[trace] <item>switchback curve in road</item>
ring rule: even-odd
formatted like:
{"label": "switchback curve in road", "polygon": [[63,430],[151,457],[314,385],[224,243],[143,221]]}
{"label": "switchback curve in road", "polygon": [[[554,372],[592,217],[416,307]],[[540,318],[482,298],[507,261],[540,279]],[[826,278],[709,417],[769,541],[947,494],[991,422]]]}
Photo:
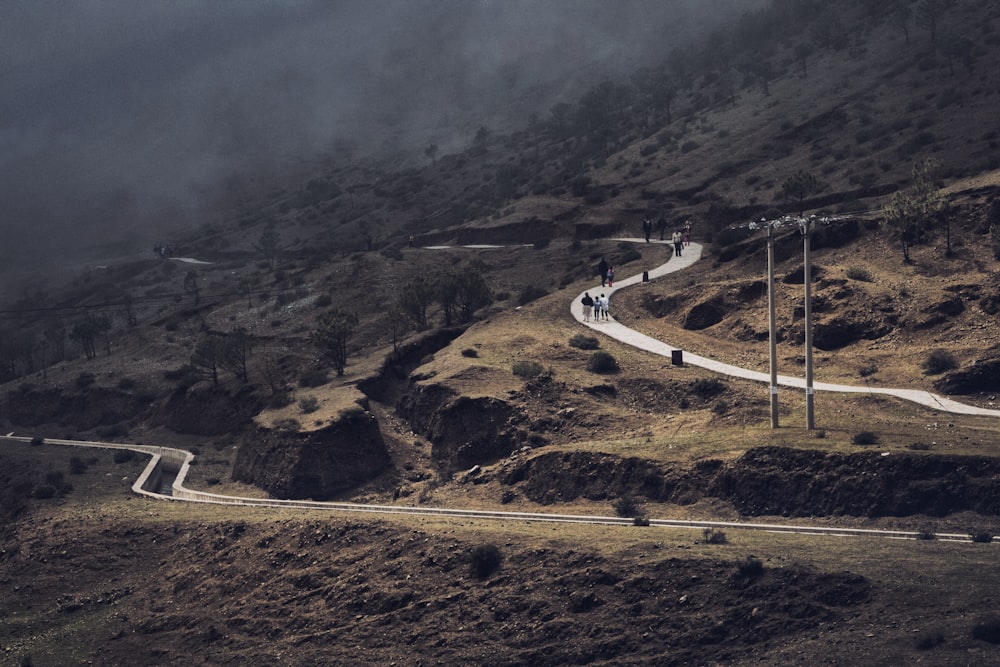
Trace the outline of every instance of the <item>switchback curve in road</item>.
{"label": "switchback curve in road", "polygon": [[[1000,417],[1000,410],[972,406],[923,390],[861,386],[819,382],[814,382],[814,391],[879,394],[891,396],[949,413],[981,416]],[[585,321],[582,302],[583,291],[573,299],[570,308],[571,314],[581,324],[621,342],[657,355],[668,357],[679,348],[631,329],[613,319],[613,307],[608,321]],[[694,354],[683,352],[684,363],[703,368],[720,374],[770,384],[770,374],[739,367]],[[647,272],[650,280],[687,268],[700,259],[703,249],[701,244],[691,243],[680,257],[673,256],[664,264]],[[642,282],[642,273],[625,279],[616,280],[613,287],[596,286],[586,290],[592,297],[602,293],[609,297],[619,290]],[[778,374],[777,385],[804,389],[806,385],[804,378]],[[643,239],[628,238],[615,240],[642,243]]]}

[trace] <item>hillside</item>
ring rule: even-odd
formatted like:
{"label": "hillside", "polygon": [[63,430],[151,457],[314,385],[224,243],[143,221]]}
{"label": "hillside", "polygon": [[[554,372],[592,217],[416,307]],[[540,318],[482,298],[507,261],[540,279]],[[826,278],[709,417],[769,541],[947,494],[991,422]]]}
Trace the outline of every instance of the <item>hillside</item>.
{"label": "hillside", "polygon": [[[109,246],[106,264],[14,284],[0,327],[0,433],[185,446],[199,455],[188,483],[218,493],[539,512],[714,519],[984,535],[1000,535],[1000,432],[993,418],[955,415],[869,394],[817,393],[815,430],[806,429],[802,392],[780,391],[781,428],[770,429],[768,387],[669,362],[584,328],[569,315],[570,299],[596,285],[596,265],[604,257],[623,279],[667,262],[671,248],[640,239],[643,216],[667,220],[667,235],[688,219],[704,257],[688,269],[616,294],[611,311],[619,322],[690,352],[762,372],[767,370],[766,238],[746,223],[800,212],[825,217],[811,236],[816,381],[930,390],[976,406],[996,408],[1000,385],[998,257],[1000,6],[960,0],[941,15],[934,42],[917,20],[922,0],[903,24],[890,3],[775,3],[714,34],[702,47],[623,82],[607,82],[510,135],[480,134],[463,153],[426,153],[421,167],[329,159],[279,183],[255,183],[159,255],[134,256]],[[843,664],[989,664],[998,626],[989,590],[999,574],[992,544],[777,535],[732,529],[720,545],[698,531],[309,514],[155,503],[129,494],[141,462],[5,441],[1,443],[0,664],[387,664],[798,664],[820,658]],[[776,238],[778,363],[782,374],[803,375],[803,238],[796,227],[782,227]],[[882,205],[910,186],[911,169],[928,157],[941,161],[935,189],[948,199],[903,256],[899,229],[884,224]],[[315,344],[323,316],[350,324],[341,376],[330,349]],[[785,185],[798,171],[814,175],[817,185],[799,199]],[[594,369],[594,352],[610,354],[617,369]]]}

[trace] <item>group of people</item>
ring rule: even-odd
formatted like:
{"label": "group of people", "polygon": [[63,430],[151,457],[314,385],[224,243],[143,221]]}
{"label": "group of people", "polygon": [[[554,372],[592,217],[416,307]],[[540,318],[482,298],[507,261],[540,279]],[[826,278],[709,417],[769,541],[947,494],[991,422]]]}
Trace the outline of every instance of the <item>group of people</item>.
{"label": "group of people", "polygon": [[[683,228],[683,232],[679,229],[674,231],[671,238],[671,241],[674,247],[674,256],[681,256],[683,247],[690,245],[690,240],[691,220],[685,220]],[[650,242],[653,228],[653,223],[648,215],[644,218],[643,225],[643,233],[646,243]],[[667,226],[667,222],[663,214],[661,214],[656,225],[659,235],[659,240],[663,242],[665,233]]]}
{"label": "group of people", "polygon": [[602,293],[599,297],[595,298],[591,297],[586,291],[581,301],[583,306],[584,316],[584,321],[609,320],[609,308],[610,306],[609,297]]}
{"label": "group of people", "polygon": [[613,287],[614,275],[614,267],[609,264],[603,256],[598,265],[598,269],[601,279],[601,287]]}

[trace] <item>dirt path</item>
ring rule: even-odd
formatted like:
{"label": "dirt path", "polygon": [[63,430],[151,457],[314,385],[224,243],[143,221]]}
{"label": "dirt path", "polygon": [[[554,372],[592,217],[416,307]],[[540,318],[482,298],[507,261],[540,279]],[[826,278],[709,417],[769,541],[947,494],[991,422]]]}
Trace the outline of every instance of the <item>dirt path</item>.
{"label": "dirt path", "polygon": [[[895,388],[881,388],[818,382],[814,382],[814,391],[879,394],[892,396],[938,410],[950,413],[981,416],[1000,417],[1000,410],[988,409],[969,405],[923,390]],[[575,319],[583,325],[626,344],[660,356],[670,357],[673,352],[680,349],[624,326],[613,319],[613,307],[611,319],[606,321],[585,320],[582,302],[583,291],[571,301],[570,310]],[[683,363],[703,368],[724,375],[770,384],[770,374],[738,367],[694,354],[683,353]],[[668,262],[647,273],[650,280],[687,268],[700,259],[704,247],[692,242],[681,257],[672,256]],[[640,274],[615,282],[614,287],[595,286],[584,291],[593,295],[603,293],[609,297],[619,290],[642,282],[644,276]],[[786,375],[778,375],[777,385],[804,389],[806,385],[805,379]],[[628,238],[615,240],[642,243],[643,239]]]}

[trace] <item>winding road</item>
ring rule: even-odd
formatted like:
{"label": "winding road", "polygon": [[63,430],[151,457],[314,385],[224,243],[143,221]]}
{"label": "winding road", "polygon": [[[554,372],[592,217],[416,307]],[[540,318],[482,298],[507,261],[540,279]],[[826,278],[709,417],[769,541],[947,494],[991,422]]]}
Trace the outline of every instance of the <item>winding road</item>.
{"label": "winding road", "polygon": [[[209,493],[188,488],[183,484],[196,455],[183,449],[144,445],[71,440],[47,439],[47,443],[72,446],[132,450],[150,456],[150,461],[132,486],[132,492],[155,500],[193,502],[207,504],[336,512],[372,513],[383,515],[401,514],[483,520],[573,523],[632,526],[636,521],[625,517],[458,509],[417,506],[252,498]],[[862,529],[759,523],[660,519],[650,518],[650,527],[698,529],[737,529],[833,536],[863,536],[894,539],[921,539],[921,533],[913,531]],[[899,389],[877,389],[817,382],[814,388],[825,391],[881,393],[894,396],[944,411],[976,415],[1000,416],[1000,411],[970,406],[923,391]],[[571,313],[582,324],[620,341],[655,354],[669,356],[676,348],[628,328],[614,321],[584,322],[581,294],[572,301]],[[719,373],[764,382],[771,381],[768,375],[685,353],[685,362]],[[665,264],[647,273],[650,280],[687,267],[700,258],[703,246],[692,243],[681,257],[673,257]],[[610,295],[623,288],[642,281],[642,274],[619,281],[613,288],[594,287],[587,291]],[[935,539],[948,542],[970,542],[968,534],[938,533]],[[779,375],[779,384],[804,388],[804,379]],[[0,439],[30,443],[32,438],[10,434]],[[170,493],[161,493],[165,480],[169,483]],[[642,241],[638,239],[618,239],[626,241]]]}

